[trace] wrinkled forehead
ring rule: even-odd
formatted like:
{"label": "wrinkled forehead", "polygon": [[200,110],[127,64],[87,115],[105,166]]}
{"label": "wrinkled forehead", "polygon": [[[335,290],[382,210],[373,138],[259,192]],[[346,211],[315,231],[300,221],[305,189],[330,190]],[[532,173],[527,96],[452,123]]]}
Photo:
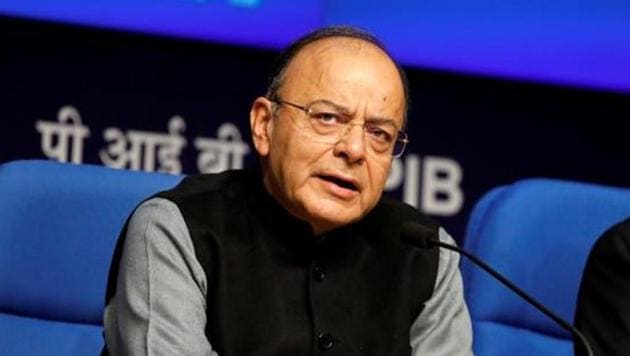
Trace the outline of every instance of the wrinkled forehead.
{"label": "wrinkled forehead", "polygon": [[291,60],[286,69],[280,91],[281,95],[288,96],[291,100],[300,101],[318,99],[325,99],[332,100],[353,109],[357,108],[362,105],[374,111],[391,116],[401,125],[406,111],[403,84],[398,69],[389,56],[377,46],[363,40],[351,38],[327,38],[308,44]]}

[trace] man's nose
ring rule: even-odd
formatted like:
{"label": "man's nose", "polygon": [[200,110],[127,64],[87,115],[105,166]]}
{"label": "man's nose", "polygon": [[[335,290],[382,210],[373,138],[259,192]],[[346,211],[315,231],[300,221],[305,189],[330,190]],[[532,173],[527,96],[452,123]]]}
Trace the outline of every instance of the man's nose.
{"label": "man's nose", "polygon": [[349,126],[335,146],[334,152],[336,156],[343,156],[351,163],[361,163],[365,158],[366,154],[365,137],[362,123],[355,123],[349,125]]}

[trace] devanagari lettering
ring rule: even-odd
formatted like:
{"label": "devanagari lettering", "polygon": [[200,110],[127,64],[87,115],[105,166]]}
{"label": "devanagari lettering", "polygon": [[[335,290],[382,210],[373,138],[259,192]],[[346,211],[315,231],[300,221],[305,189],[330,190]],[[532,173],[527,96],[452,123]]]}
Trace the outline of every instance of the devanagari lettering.
{"label": "devanagari lettering", "polygon": [[35,124],[36,129],[41,135],[41,148],[46,157],[62,162],[67,162],[70,155],[70,162],[77,164],[82,163],[83,155],[83,142],[85,138],[89,137],[90,131],[87,126],[82,125],[81,117],[77,109],[71,106],[64,106],[58,111],[57,120],[59,122],[38,120]]}
{"label": "devanagari lettering", "polygon": [[197,167],[201,173],[214,173],[223,171],[229,169],[239,169],[243,167],[244,156],[248,154],[250,150],[248,144],[242,141],[241,135],[237,127],[231,123],[224,123],[217,129],[217,139],[199,137],[195,139],[194,144],[200,153],[197,160]]}

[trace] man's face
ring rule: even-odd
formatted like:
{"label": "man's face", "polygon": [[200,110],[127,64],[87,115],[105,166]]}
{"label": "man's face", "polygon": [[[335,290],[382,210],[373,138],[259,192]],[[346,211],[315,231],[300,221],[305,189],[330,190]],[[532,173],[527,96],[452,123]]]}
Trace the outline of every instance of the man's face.
{"label": "man's face", "polygon": [[257,151],[262,158],[264,169],[264,183],[271,194],[293,215],[309,223],[317,234],[357,221],[370,211],[376,204],[382,193],[392,161],[391,153],[376,154],[370,147],[361,125],[366,121],[390,119],[398,128],[402,127],[405,107],[403,87],[396,67],[382,51],[371,44],[356,39],[340,38],[329,38],[309,44],[292,60],[287,69],[279,94],[280,99],[305,106],[316,101],[324,100],[333,103],[347,112],[353,125],[342,138],[334,143],[324,143],[303,127],[306,112],[287,105],[281,105],[273,112],[271,102],[264,98],[256,98],[251,113],[252,134]]}

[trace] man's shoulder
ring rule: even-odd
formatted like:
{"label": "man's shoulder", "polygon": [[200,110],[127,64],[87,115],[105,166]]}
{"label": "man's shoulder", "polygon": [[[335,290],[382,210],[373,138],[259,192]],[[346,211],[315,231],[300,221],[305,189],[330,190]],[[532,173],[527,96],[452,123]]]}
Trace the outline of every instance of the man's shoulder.
{"label": "man's shoulder", "polygon": [[201,199],[207,199],[212,196],[221,197],[226,195],[237,195],[252,183],[254,173],[247,170],[229,170],[218,173],[202,174],[186,176],[179,184],[172,188],[158,193],[154,196],[168,199],[177,203]]}
{"label": "man's shoulder", "polygon": [[630,240],[630,218],[628,218],[618,223],[611,228],[610,227],[610,232],[621,236],[621,238],[626,240],[626,241]]}
{"label": "man's shoulder", "polygon": [[376,221],[382,222],[386,222],[390,224],[402,225],[406,222],[412,222],[421,224],[437,231],[440,226],[439,222],[423,214],[416,208],[406,203],[388,196],[384,195],[374,209],[366,218]]}
{"label": "man's shoulder", "polygon": [[597,258],[603,260],[610,261],[611,258],[616,260],[620,258],[626,261],[626,263],[630,263],[630,218],[628,218],[611,227],[603,234],[598,239],[593,247],[591,254],[593,258]]}
{"label": "man's shoulder", "polygon": [[[390,197],[383,196],[373,210],[361,221],[360,225],[365,230],[372,241],[376,241],[400,248],[406,251],[410,249],[416,252],[420,251],[416,249],[412,249],[410,245],[400,240],[400,236],[402,232],[402,227],[409,222],[421,225],[434,232],[435,236],[438,236],[440,229],[440,224],[436,221],[426,216],[412,206]],[[424,253],[437,256],[436,249],[424,251]]]}

